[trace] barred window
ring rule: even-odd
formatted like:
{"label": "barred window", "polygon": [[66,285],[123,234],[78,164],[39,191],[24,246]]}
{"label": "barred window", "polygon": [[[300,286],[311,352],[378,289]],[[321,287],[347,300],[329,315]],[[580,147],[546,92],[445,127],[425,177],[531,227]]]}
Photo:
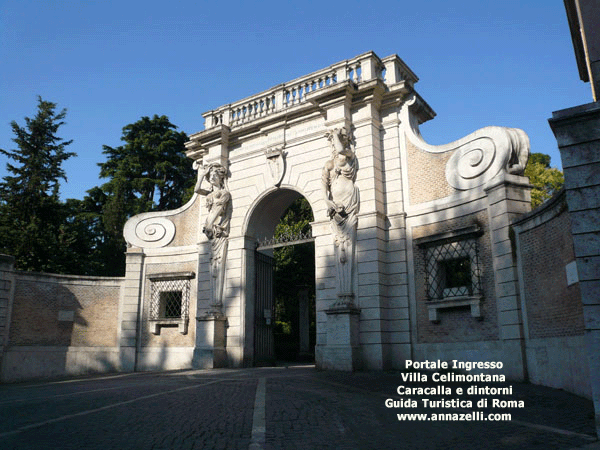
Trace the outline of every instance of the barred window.
{"label": "barred window", "polygon": [[425,267],[425,289],[430,321],[439,322],[439,309],[466,306],[470,306],[472,317],[481,318],[480,304],[482,299],[481,274],[477,238],[482,235],[481,228],[477,225],[449,232],[417,239],[416,244],[424,251]]}
{"label": "barred window", "polygon": [[437,300],[465,296],[479,295],[481,292],[479,262],[477,243],[475,239],[468,239],[430,247],[426,251],[426,267],[425,276],[427,287],[427,298]]}
{"label": "barred window", "polygon": [[189,321],[189,307],[191,279],[195,276],[193,272],[184,272],[180,273],[176,273],[154,274],[148,277],[151,283],[151,289],[149,311],[149,321],[151,325],[151,329],[154,334],[160,334],[160,328],[164,326],[178,326],[181,333],[186,334]]}
{"label": "barred window", "polygon": [[165,291],[159,293],[160,295],[159,301],[160,305],[160,311],[159,318],[182,318],[183,300],[183,291]]}

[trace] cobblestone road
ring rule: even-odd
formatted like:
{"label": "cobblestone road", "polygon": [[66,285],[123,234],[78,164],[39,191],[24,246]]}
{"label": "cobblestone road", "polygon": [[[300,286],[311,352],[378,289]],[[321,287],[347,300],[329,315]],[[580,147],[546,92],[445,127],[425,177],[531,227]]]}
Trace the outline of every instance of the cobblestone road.
{"label": "cobblestone road", "polygon": [[[397,413],[467,413],[463,408],[440,409],[422,408],[421,396],[410,395],[419,406],[412,408],[386,408],[385,399],[402,399],[396,392],[398,386],[435,386],[433,383],[404,383],[398,373],[353,373],[321,372],[309,367],[247,369],[124,374],[54,382],[0,385],[0,449],[328,449],[570,449],[594,443],[593,412],[591,401],[561,391],[524,384],[512,383],[512,395],[498,398],[523,401],[525,407],[502,409],[511,414],[511,421],[441,422],[398,420]],[[475,401],[484,397],[465,397]],[[444,396],[427,396],[441,400]]]}

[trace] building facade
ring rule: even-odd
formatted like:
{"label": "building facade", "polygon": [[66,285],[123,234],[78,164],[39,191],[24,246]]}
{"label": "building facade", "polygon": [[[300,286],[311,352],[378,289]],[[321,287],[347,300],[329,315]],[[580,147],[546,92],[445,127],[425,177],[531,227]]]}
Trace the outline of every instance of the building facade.
{"label": "building facade", "polygon": [[[416,91],[417,77],[396,54],[382,59],[370,51],[204,114],[204,129],[190,136],[186,153],[198,174],[194,198],[177,210],[141,214],[128,220],[123,231],[128,244],[126,276],[114,279],[90,279],[79,284],[78,278],[16,272],[9,257],[2,259],[0,293],[1,374],[4,381],[90,371],[234,367],[252,366],[273,359],[272,245],[275,227],[290,204],[303,196],[313,210],[312,235],[289,237],[290,242],[314,242],[316,342],[313,355],[319,369],[404,369],[406,360],[503,361],[503,373],[511,380],[532,380],[590,396],[585,369],[576,358],[567,363],[552,356],[557,348],[578,348],[584,331],[571,236],[560,223],[571,220],[560,199],[530,214],[530,185],[523,172],[530,151],[526,133],[516,128],[486,127],[456,141],[441,146],[428,145],[420,135],[419,126],[434,117],[434,111]],[[21,325],[39,308],[46,311],[35,324],[45,323],[39,333]],[[558,255],[546,233],[559,233],[563,243]],[[551,261],[554,267],[541,278],[534,265]],[[552,309],[556,322],[549,328],[544,326],[544,314]],[[50,373],[43,362],[52,359],[57,369]],[[32,303],[32,298],[46,298],[47,307]],[[552,370],[563,373],[560,378],[545,376]],[[542,290],[548,287],[557,295],[546,297]]]}

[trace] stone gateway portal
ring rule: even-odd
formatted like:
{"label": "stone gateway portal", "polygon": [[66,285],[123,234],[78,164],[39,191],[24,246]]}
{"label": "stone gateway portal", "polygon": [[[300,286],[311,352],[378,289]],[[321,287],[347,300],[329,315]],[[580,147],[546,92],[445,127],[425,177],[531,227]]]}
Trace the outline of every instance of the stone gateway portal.
{"label": "stone gateway portal", "polygon": [[126,285],[120,307],[120,360],[124,368],[238,367],[260,364],[273,358],[272,299],[269,284],[269,258],[256,251],[259,241],[271,238],[284,211],[296,199],[304,196],[313,211],[312,236],[315,248],[316,312],[316,344],[314,351],[317,367],[344,370],[402,368],[406,360],[446,359],[504,361],[506,376],[523,378],[519,291],[509,233],[510,220],[530,210],[529,183],[522,175],[529,153],[529,140],[522,130],[488,126],[452,143],[435,147],[424,142],[418,126],[434,117],[434,111],[415,90],[417,77],[396,54],[382,59],[371,51],[203,114],[205,129],[190,136],[186,153],[199,175],[194,197],[179,210],[137,215],[128,221],[123,232],[128,243]]}

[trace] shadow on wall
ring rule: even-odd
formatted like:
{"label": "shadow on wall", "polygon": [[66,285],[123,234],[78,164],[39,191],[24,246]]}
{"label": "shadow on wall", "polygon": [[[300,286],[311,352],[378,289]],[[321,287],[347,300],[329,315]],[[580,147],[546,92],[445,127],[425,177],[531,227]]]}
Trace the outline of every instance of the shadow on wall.
{"label": "shadow on wall", "polygon": [[117,328],[117,315],[120,283],[114,279],[104,284],[100,281],[69,276],[33,273],[15,272],[15,286],[8,342],[3,355],[1,381],[15,381],[40,378],[49,378],[90,373],[116,371],[118,367]]}

